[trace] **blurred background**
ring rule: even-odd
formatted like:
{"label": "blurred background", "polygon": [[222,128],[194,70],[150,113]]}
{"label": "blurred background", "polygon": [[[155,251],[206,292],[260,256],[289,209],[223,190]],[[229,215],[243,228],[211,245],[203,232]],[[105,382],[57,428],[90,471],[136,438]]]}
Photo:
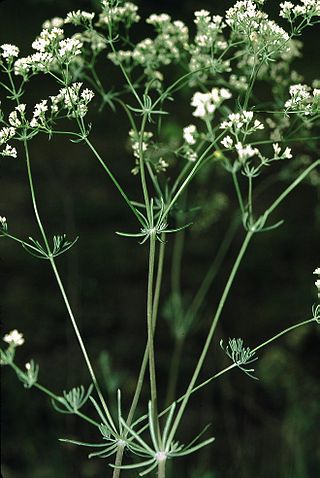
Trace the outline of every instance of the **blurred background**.
{"label": "blurred background", "polygon": [[[135,388],[135,383],[146,340],[145,311],[147,248],[130,239],[117,237],[114,232],[134,230],[135,225],[114,187],[86,148],[63,139],[49,141],[39,135],[30,147],[40,209],[47,229],[52,234],[67,233],[68,238],[80,237],[77,245],[57,261],[89,352],[104,390],[111,393],[111,404],[118,387],[122,388],[126,407]],[[184,460],[177,460],[170,476],[194,478],[252,478],[257,477],[312,478],[320,475],[320,435],[319,328],[307,325],[261,351],[256,367],[257,382],[234,370],[192,398],[180,434],[181,442],[187,442],[209,422],[216,440],[213,445]],[[286,218],[282,228],[255,237],[237,277],[201,376],[205,378],[229,364],[218,343],[221,338],[242,337],[247,345],[253,347],[288,326],[310,317],[311,304],[316,300],[313,271],[320,263],[319,245],[320,225],[319,187],[306,180],[277,212],[275,219]],[[40,364],[39,382],[58,393],[81,384],[89,386],[90,380],[49,264],[34,259],[11,241],[2,240],[0,245],[1,307],[2,335],[13,328],[23,332],[26,342],[17,352],[17,361],[21,366],[31,358]],[[112,476],[105,460],[87,459],[89,449],[58,443],[60,437],[99,442],[99,434],[75,417],[57,414],[46,397],[35,389],[25,390],[10,368],[3,368],[1,393],[2,473],[4,478],[91,478]],[[208,167],[190,187],[190,197],[200,210],[194,225],[184,233],[184,256],[181,269],[181,284],[184,298],[187,302],[194,294],[225,236],[236,202],[230,178],[218,170]],[[0,43],[16,43],[25,55],[46,18],[65,15],[70,9],[92,10],[100,2],[75,0],[1,0],[0,5]],[[39,237],[32,209],[24,161],[6,158],[1,165],[0,214],[6,216],[17,235]],[[129,126],[123,127],[125,117],[105,110],[99,118],[94,117],[92,140],[121,183],[126,183],[130,197],[136,197],[137,179],[129,173],[134,163],[126,143]],[[193,358],[199,355],[212,316],[243,237],[241,228],[236,232],[222,269],[213,284],[182,350],[180,371],[177,385],[178,395],[183,393],[193,370]],[[174,242],[170,236],[168,243],[158,331],[156,342],[160,403],[164,404],[174,340],[168,320],[172,257]],[[136,1],[143,18],[153,12],[165,12],[191,25],[193,11],[205,8],[221,14],[233,1],[187,0]],[[304,56],[295,66],[308,82],[319,76],[318,43],[319,29],[306,30]],[[167,126],[171,132],[190,122],[190,108],[186,97],[185,107],[175,112]],[[267,6],[272,16],[278,12],[278,2],[268,1]],[[265,201],[285,187],[284,183],[275,187]],[[44,88],[38,79],[37,98]],[[136,473],[126,472],[123,476],[134,477]],[[147,398],[147,386],[142,395]]]}

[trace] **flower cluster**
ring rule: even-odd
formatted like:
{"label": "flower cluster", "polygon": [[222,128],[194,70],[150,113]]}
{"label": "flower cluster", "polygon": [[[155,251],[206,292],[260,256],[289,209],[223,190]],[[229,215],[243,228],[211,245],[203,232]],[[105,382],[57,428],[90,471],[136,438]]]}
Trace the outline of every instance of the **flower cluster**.
{"label": "flower cluster", "polygon": [[193,44],[190,45],[189,49],[191,56],[189,63],[189,70],[195,73],[191,76],[190,84],[191,86],[202,83],[208,79],[209,73],[214,75],[218,72],[229,71],[230,67],[230,61],[219,58],[220,52],[228,46],[222,32],[226,25],[223,21],[223,19],[220,15],[211,16],[207,10],[195,11],[195,17],[194,22],[197,29]]}
{"label": "flower cluster", "polygon": [[11,126],[7,127],[3,127],[0,131],[0,146],[1,146],[5,145],[4,150],[0,151],[0,155],[3,156],[7,156],[15,158],[17,157],[17,152],[15,148],[6,143],[12,139],[15,135],[16,131],[15,127]]}
{"label": "flower cluster", "polygon": [[[132,129],[129,132],[129,135],[130,143],[135,159],[135,166],[131,171],[134,175],[138,174],[140,169],[139,165],[140,153],[140,143],[139,134]],[[143,139],[141,143],[141,149],[144,154],[147,150],[150,144],[150,140],[153,136],[153,133],[145,131],[144,131],[143,135]]]}
{"label": "flower cluster", "polygon": [[315,285],[317,289],[318,293],[318,298],[320,298],[320,267],[319,267],[315,269],[313,273],[314,274],[318,277],[316,281],[315,280]]}
{"label": "flower cluster", "polygon": [[253,111],[243,111],[240,113],[232,113],[228,115],[228,120],[223,121],[220,126],[220,129],[230,129],[235,135],[239,131],[245,132],[247,134],[251,134],[258,130],[264,129],[264,125],[260,121],[256,119],[253,120]]}
{"label": "flower cluster", "polygon": [[54,28],[60,28],[64,25],[65,21],[63,18],[59,17],[54,17],[51,19],[47,20],[42,24],[42,28],[45,29],[50,30]]}
{"label": "flower cluster", "polygon": [[8,61],[12,61],[15,58],[19,56],[19,49],[17,46],[10,44],[2,44],[0,48],[0,58],[2,57]]}
{"label": "flower cluster", "polygon": [[133,60],[139,65],[143,67],[145,74],[152,80],[156,80],[155,87],[161,87],[162,73],[158,70],[162,67],[170,64],[179,62],[185,51],[188,47],[189,35],[188,27],[181,21],[171,21],[170,15],[152,15],[146,20],[149,24],[153,25],[157,33],[154,39],[147,38],[136,45],[133,51],[132,56]]}
{"label": "flower cluster", "polygon": [[190,145],[194,145],[196,142],[197,133],[197,129],[195,125],[192,124],[184,128],[183,129],[183,137],[186,143]]}
{"label": "flower cluster", "polygon": [[46,127],[47,120],[45,115],[48,110],[48,100],[42,100],[42,101],[38,103],[35,105],[33,113],[33,117],[29,125],[33,128],[42,127]]}
{"label": "flower cluster", "polygon": [[232,95],[228,89],[224,88],[212,88],[211,92],[205,93],[197,92],[192,96],[191,106],[194,106],[196,108],[192,115],[203,119],[211,119],[214,113],[220,106],[225,100],[230,99]]}
{"label": "flower cluster", "polygon": [[6,232],[8,228],[7,224],[7,220],[6,217],[2,216],[0,216],[0,231],[2,232]]}
{"label": "flower cluster", "polygon": [[291,159],[292,157],[292,155],[291,148],[288,147],[287,146],[281,154],[281,148],[278,143],[274,143],[273,146],[274,154],[274,158],[277,159]]}
{"label": "flower cluster", "polygon": [[67,63],[71,61],[74,57],[81,54],[82,43],[76,38],[66,38],[68,39],[60,40],[57,55],[58,59],[62,61]]}
{"label": "flower cluster", "polygon": [[24,123],[25,115],[26,104],[19,104],[9,115],[8,120],[11,126],[15,128],[19,128]]}
{"label": "flower cluster", "polygon": [[286,101],[285,106],[287,113],[292,112],[296,112],[300,113],[304,115],[309,115],[313,113],[318,113],[320,109],[320,88],[314,88],[313,90],[308,86],[304,84],[295,84],[290,87],[289,91],[290,95],[290,99]]}
{"label": "flower cluster", "polygon": [[[98,30],[93,29],[89,29],[75,34],[71,37],[80,41],[84,48],[87,44],[91,49],[94,54],[95,54],[99,53],[106,48],[107,42],[106,38],[97,31]],[[76,57],[79,58],[81,57]]]}
{"label": "flower cluster", "polygon": [[47,72],[51,69],[53,69],[62,63],[67,64],[71,63],[77,57],[81,54],[81,50],[83,45],[81,41],[75,37],[69,38],[64,38],[64,32],[62,28],[54,26],[51,28],[47,28],[43,29],[38,37],[32,42],[32,47],[36,52],[26,57],[20,58],[14,63],[14,71],[16,75],[22,75],[26,81],[31,73]]}
{"label": "flower cluster", "polygon": [[191,124],[183,128],[183,138],[185,142],[183,146],[182,147],[181,152],[182,156],[186,158],[187,160],[191,162],[195,162],[198,158],[198,154],[197,153],[193,148],[196,143],[199,136],[199,134],[195,125]]}
{"label": "flower cluster", "polygon": [[51,112],[56,113],[62,109],[66,109],[68,117],[83,117],[87,114],[89,102],[93,99],[94,95],[93,91],[87,88],[81,90],[83,83],[81,82],[76,82],[65,88],[60,89],[59,94],[55,96],[50,96],[51,103]]}
{"label": "flower cluster", "polygon": [[[220,128],[228,130],[230,134],[226,135],[221,142],[225,149],[229,151],[233,150],[237,153],[237,158],[232,167],[227,160],[226,166],[228,170],[234,172],[242,168],[244,175],[253,177],[259,175],[263,166],[268,166],[272,161],[283,160],[292,158],[291,148],[287,147],[282,151],[278,143],[273,143],[273,153],[272,157],[265,157],[257,147],[246,143],[249,136],[260,130],[264,129],[264,125],[258,120],[253,118],[253,112],[248,111],[244,111],[240,113],[233,113],[228,115],[228,119],[221,124]],[[258,164],[253,166],[249,160],[254,157],[258,158]]]}
{"label": "flower cluster", "polygon": [[64,21],[65,24],[69,24],[68,23],[72,24],[76,26],[80,25],[84,25],[86,27],[92,25],[92,21],[95,15],[94,13],[90,13],[85,11],[78,10],[76,11],[72,11],[68,13]]}
{"label": "flower cluster", "polygon": [[124,51],[121,50],[116,53],[111,53],[107,56],[115,64],[119,64],[125,62],[126,66],[134,67],[139,66],[143,68],[145,74],[150,82],[150,86],[153,88],[161,89],[163,78],[163,74],[159,69],[170,64],[179,62],[188,48],[189,36],[188,27],[181,21],[172,21],[170,16],[166,14],[157,15],[153,14],[145,21],[154,27],[156,32],[155,38],[146,38],[136,44],[134,50]]}
{"label": "flower cluster", "polygon": [[228,82],[229,86],[239,92],[246,91],[248,87],[248,81],[247,77],[243,75],[239,75],[231,74]]}
{"label": "flower cluster", "polygon": [[23,334],[14,329],[10,333],[6,334],[3,338],[4,341],[10,345],[8,346],[15,347],[20,346],[24,344],[24,341]]}
{"label": "flower cluster", "polygon": [[[291,24],[299,17],[303,16],[306,20],[305,25],[311,25],[317,22],[317,20],[313,20],[313,17],[317,17],[320,16],[320,0],[301,0],[301,5],[295,5],[290,1],[286,1],[280,4],[280,16],[288,20]],[[303,22],[297,28],[297,33],[300,33],[302,28]]]}
{"label": "flower cluster", "polygon": [[226,22],[231,28],[234,34],[243,38],[247,43],[250,49],[254,53],[258,53],[262,58],[267,59],[271,57],[276,57],[288,49],[289,36],[285,30],[278,25],[273,20],[269,20],[268,15],[257,8],[257,4],[251,0],[240,0],[231,8],[226,13]]}
{"label": "flower cluster", "polygon": [[120,5],[120,2],[112,0],[102,0],[102,12],[99,16],[98,26],[105,26],[112,25],[112,29],[120,24],[124,24],[125,28],[130,28],[132,24],[139,22],[140,18],[137,12],[139,7],[130,2],[126,2],[122,5]]}

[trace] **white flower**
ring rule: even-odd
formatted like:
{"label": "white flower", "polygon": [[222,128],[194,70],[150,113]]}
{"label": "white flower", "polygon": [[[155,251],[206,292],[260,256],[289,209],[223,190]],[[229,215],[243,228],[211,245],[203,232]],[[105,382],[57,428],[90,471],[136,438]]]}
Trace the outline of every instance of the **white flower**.
{"label": "white flower", "polygon": [[6,156],[10,157],[17,158],[17,152],[16,148],[13,147],[8,144],[7,144],[5,148],[0,153],[2,156]]}
{"label": "white flower", "polygon": [[15,75],[19,75],[26,76],[30,69],[30,57],[25,57],[17,60],[14,64],[14,73]]}
{"label": "white flower", "polygon": [[313,273],[313,274],[320,275],[320,267],[319,267],[315,269]]}
{"label": "white flower", "polygon": [[237,151],[239,159],[241,162],[245,162],[248,159],[259,153],[258,149],[256,148],[254,148],[250,145],[244,145],[240,142],[239,142],[235,144],[235,147]]}
{"label": "white flower", "polygon": [[183,128],[183,137],[186,142],[190,145],[194,145],[196,142],[196,140],[194,136],[195,135],[197,131],[196,126],[191,124],[192,125],[186,126],[188,127]]}
{"label": "white flower", "polygon": [[6,59],[11,59],[15,57],[18,57],[19,53],[19,49],[17,46],[10,44],[4,44],[0,47],[2,51],[0,54],[0,56],[1,56]]}
{"label": "white flower", "polygon": [[196,152],[191,149],[189,149],[186,153],[186,157],[188,161],[193,162],[195,162],[198,158],[198,156]]}
{"label": "white flower", "polygon": [[15,110],[9,114],[8,120],[11,126],[16,127],[22,126],[21,125],[21,121],[18,117],[17,111]]}
{"label": "white flower", "polygon": [[63,38],[64,32],[61,28],[54,27],[51,29],[43,29],[40,34],[32,44],[32,48],[39,52],[43,53],[49,50],[50,52],[56,46],[57,42]]}
{"label": "white flower", "polygon": [[53,18],[45,21],[42,26],[43,29],[51,29],[55,27],[56,28],[60,28],[64,23],[64,19],[60,17],[55,17]]}
{"label": "white flower", "polygon": [[93,99],[94,95],[93,91],[87,88],[83,90],[81,94],[81,98],[87,102],[89,102]]}
{"label": "white flower", "polygon": [[211,92],[205,93],[197,92],[192,96],[191,106],[193,106],[197,109],[193,112],[193,116],[203,118],[210,117],[221,104],[225,100],[231,98],[231,94],[230,91],[224,88],[220,89],[216,88],[212,88]]}
{"label": "white flower", "polygon": [[21,114],[23,114],[25,112],[26,108],[26,104],[22,104],[18,105],[15,109]]}
{"label": "white flower", "polygon": [[294,6],[291,2],[287,1],[286,1],[280,4],[280,17],[287,18],[289,18],[292,13],[292,10]]}
{"label": "white flower", "polygon": [[68,13],[64,23],[70,23],[74,25],[80,25],[83,23],[91,23],[95,15],[94,13],[90,13],[85,11],[78,10],[76,11],[72,11]]}
{"label": "white flower", "polygon": [[273,146],[275,156],[278,157],[280,153],[281,149],[278,143],[274,143]]}
{"label": "white flower", "polygon": [[291,159],[292,157],[291,149],[292,148],[286,147],[285,151],[283,152],[282,157],[284,159]]}
{"label": "white flower", "polygon": [[315,283],[315,285],[318,289],[320,292],[320,279],[318,279]]}
{"label": "white flower", "polygon": [[161,14],[153,14],[148,17],[146,21],[146,23],[152,24],[155,25],[160,25],[165,23],[169,23],[171,21],[171,17],[167,14],[163,13]]}
{"label": "white flower", "polygon": [[28,363],[25,364],[25,367],[28,372],[31,368],[31,365],[29,361]]}
{"label": "white flower", "polygon": [[263,129],[264,129],[264,125],[258,120],[256,119],[254,122],[253,128],[256,130]]}
{"label": "white flower", "polygon": [[84,44],[77,39],[73,38],[66,38],[68,39],[61,40],[59,43],[59,47],[58,54],[62,60],[69,59],[73,57],[73,56],[80,55],[81,53],[81,49],[83,45]]}
{"label": "white flower", "polygon": [[23,334],[18,332],[16,329],[15,329],[8,334],[6,334],[3,338],[3,340],[14,347],[15,347],[23,345],[24,341]]}
{"label": "white flower", "polygon": [[228,135],[221,141],[221,143],[225,148],[229,149],[233,146],[233,142],[232,138]]}
{"label": "white flower", "polygon": [[0,227],[4,229],[7,229],[7,222],[6,217],[1,217],[0,215]]}
{"label": "white flower", "polygon": [[0,145],[1,145],[7,142],[15,135],[16,131],[16,129],[15,128],[11,126],[12,127],[3,127],[0,131]]}
{"label": "white flower", "polygon": [[209,16],[210,16],[210,12],[206,10],[203,9],[199,11],[195,11],[194,14],[196,18],[205,18]]}

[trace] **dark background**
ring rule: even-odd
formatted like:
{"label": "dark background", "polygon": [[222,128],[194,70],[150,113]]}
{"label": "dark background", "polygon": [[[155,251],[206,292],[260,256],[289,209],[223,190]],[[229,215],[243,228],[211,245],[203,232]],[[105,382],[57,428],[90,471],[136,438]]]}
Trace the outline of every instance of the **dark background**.
{"label": "dark background", "polygon": [[[50,234],[67,232],[68,237],[81,236],[75,248],[57,261],[89,351],[105,389],[120,386],[128,399],[133,391],[145,341],[145,307],[147,248],[113,233],[117,230],[132,230],[134,225],[116,190],[86,148],[63,140],[48,143],[45,137],[32,142],[33,167],[40,209]],[[173,476],[212,478],[254,477],[313,478],[320,474],[319,331],[313,325],[298,330],[260,353],[257,371],[260,381],[252,381],[238,371],[226,375],[192,400],[180,436],[182,442],[188,442],[200,428],[209,422],[216,440],[213,446],[184,460],[176,461]],[[319,192],[306,181],[278,212],[279,219],[286,218],[281,229],[255,237],[238,275],[237,280],[225,308],[216,339],[207,359],[202,376],[207,377],[228,363],[218,345],[220,337],[243,337],[248,345],[254,346],[287,326],[310,316],[310,308],[315,299],[312,271],[319,263]],[[17,353],[17,361],[22,365],[32,357],[40,364],[40,382],[58,393],[80,384],[89,385],[89,378],[57,287],[48,264],[34,259],[12,242],[1,241],[0,257],[2,334],[14,328],[24,332],[26,343]],[[4,478],[64,478],[112,476],[104,460],[86,458],[88,450],[58,443],[59,437],[71,437],[85,441],[99,441],[99,435],[76,418],[57,414],[51,407],[49,400],[36,390],[26,391],[9,368],[2,371],[2,471]],[[226,230],[235,201],[231,184],[210,170],[207,177],[197,181],[190,189],[196,202],[222,190],[229,204],[220,218],[201,231],[199,223],[186,233],[185,256],[182,271],[182,285],[186,295],[194,293]],[[98,2],[67,0],[5,0],[0,3],[0,43],[15,43],[26,54],[43,21],[54,16],[64,16],[71,9],[92,9]],[[32,209],[24,162],[8,158],[1,163],[0,214],[6,216],[17,235],[39,237]],[[118,177],[135,196],[136,179],[129,174],[133,162],[125,147],[128,127],[123,128],[124,117],[105,111],[101,119],[95,122],[92,139]],[[178,389],[183,392],[192,372],[191,358],[199,355],[207,327],[243,236],[240,231],[203,309],[196,328],[186,342]],[[151,12],[166,12],[191,24],[193,10],[205,8],[221,14],[233,1],[137,1],[143,18]],[[161,400],[163,400],[172,347],[172,339],[161,309],[156,347],[159,358],[158,374]],[[305,33],[304,60],[296,64],[308,82],[319,75],[318,47],[319,31],[314,28]],[[169,241],[162,298],[168,296],[172,241]],[[182,126],[191,118],[187,103],[185,110],[175,114],[174,120]],[[114,378],[102,366],[102,351],[108,351]],[[268,2],[270,14],[278,12],[278,2]],[[123,476],[136,476],[127,471]]]}

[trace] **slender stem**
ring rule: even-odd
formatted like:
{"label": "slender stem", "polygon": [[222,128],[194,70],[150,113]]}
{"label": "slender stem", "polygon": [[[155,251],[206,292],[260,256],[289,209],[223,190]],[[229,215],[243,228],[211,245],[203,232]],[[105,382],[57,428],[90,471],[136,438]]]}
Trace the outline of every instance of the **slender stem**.
{"label": "slender stem", "polygon": [[83,341],[69,302],[62,282],[54,260],[51,256],[50,258],[50,262],[55,276],[63,298],[75,333],[77,338],[88,369],[93,383],[110,424],[115,431],[116,429],[111,414],[109,410],[105,401],[96,377]]}
{"label": "slender stem", "polygon": [[213,281],[216,276],[234,238],[237,229],[239,224],[239,219],[237,216],[231,223],[223,239],[215,257],[206,274],[186,313],[187,318],[191,317],[195,317],[197,315],[206,295]]}
{"label": "slender stem", "polygon": [[232,172],[232,176],[239,203],[241,210],[242,214],[244,214],[244,207],[241,190],[239,184],[236,172]]}
{"label": "slender stem", "polygon": [[259,345],[253,349],[252,348],[252,352],[255,352],[264,347],[275,340],[288,333],[295,329],[307,324],[314,322],[317,322],[318,318],[312,318],[293,325],[285,329],[271,338],[264,342]]}
{"label": "slender stem", "polygon": [[150,380],[151,400],[151,405],[154,425],[156,430],[159,430],[158,416],[157,411],[157,396],[156,375],[155,364],[154,341],[153,312],[153,283],[154,275],[155,249],[155,244],[156,238],[155,234],[150,234],[149,261],[148,275],[147,298],[147,321],[148,343],[149,369]]}
{"label": "slender stem", "polygon": [[248,207],[249,217],[252,218],[253,208],[252,199],[253,179],[251,175],[248,178]]}
{"label": "slender stem", "polygon": [[[160,245],[159,257],[153,304],[152,316],[153,324],[153,334],[154,334],[157,318],[160,293],[162,281],[163,267],[164,261],[165,249],[164,234],[162,234],[162,241]],[[148,362],[149,352],[149,347],[147,342],[140,370],[134,395],[129,412],[126,422],[126,424],[130,427],[135,413],[140,396],[144,380],[145,373]],[[117,453],[115,462],[115,466],[121,466],[123,457],[123,447],[120,445],[118,445]],[[120,478],[121,469],[119,467],[117,473],[114,470],[113,474],[113,478]]]}
{"label": "slender stem", "polygon": [[232,269],[218,306],[217,310],[213,318],[211,326],[204,346],[186,393],[178,412],[172,427],[168,440],[168,442],[172,441],[174,437],[188,402],[193,388],[201,370],[212,340],[222,311],[240,264],[243,257],[246,251],[250,241],[254,233],[252,231],[248,231],[246,235],[238,255]]}
{"label": "slender stem", "polygon": [[166,460],[164,459],[158,461],[158,475],[157,473],[158,478],[165,478],[166,472],[165,474],[166,468]]}
{"label": "slender stem", "polygon": [[55,261],[52,255],[45,231],[43,226],[41,220],[38,210],[32,175],[29,152],[27,142],[24,140],[24,146],[26,158],[28,177],[34,211],[38,225],[48,252],[48,257],[62,295],[77,338],[86,363],[92,380],[102,405],[109,420],[111,426],[115,429],[113,421],[101,391],[94,372],[87,352],[74,316],[69,302],[62,282],[56,266]]}
{"label": "slender stem", "polygon": [[[313,318],[305,320],[287,328],[266,341],[262,343],[253,349],[252,348],[252,352],[255,352],[264,347],[275,340],[288,333],[295,329],[313,322],[319,323],[320,317],[313,317]],[[218,372],[214,375],[202,382],[198,385],[192,389],[191,394],[195,393],[197,391],[202,388],[229,371],[237,367],[237,363],[232,363],[232,364]],[[172,404],[171,404],[159,414],[159,418],[160,417],[166,414],[171,408]],[[183,401],[186,395],[186,393],[177,399],[175,403],[179,403]],[[138,434],[142,433],[147,427],[147,425],[143,426],[138,432]]]}
{"label": "slender stem", "polygon": [[121,444],[119,444],[117,449],[115,461],[114,467],[115,465],[115,467],[113,471],[112,478],[118,478],[120,477],[121,469],[118,467],[120,467],[122,463],[125,446]]}
{"label": "slender stem", "polygon": [[221,133],[205,150],[198,159],[189,173],[167,206],[164,212],[164,216],[166,216],[179,197],[185,189],[202,164],[204,159],[210,151],[215,145],[223,135],[225,133]]}
{"label": "slender stem", "polygon": [[141,125],[141,128],[139,134],[139,157],[140,175],[143,194],[146,208],[147,216],[150,222],[151,218],[150,201],[145,172],[144,155],[143,144],[145,128],[147,119],[147,115],[145,114],[144,114]]}
{"label": "slender stem", "polygon": [[[48,396],[53,400],[59,403],[61,403],[60,401],[60,397],[53,392],[49,390],[49,389],[37,382],[32,385],[32,386],[36,388]],[[78,411],[73,413],[78,416],[84,420],[97,427],[101,426],[100,425],[100,424],[92,419],[88,416]],[[8,363],[11,367],[16,373],[19,377],[19,373],[23,373],[23,372],[17,365],[13,363]]]}
{"label": "slender stem", "polygon": [[27,172],[29,181],[29,184],[31,195],[33,207],[36,218],[37,223],[47,250],[48,254],[52,253],[51,252],[50,248],[45,232],[39,213],[37,205],[35,193],[32,176],[30,160],[28,145],[26,140],[24,140],[24,147],[26,159],[27,168]]}
{"label": "slender stem", "polygon": [[157,272],[155,287],[153,303],[153,309],[152,314],[154,333],[155,329],[158,315],[159,303],[161,288],[162,283],[163,269],[165,253],[166,245],[165,238],[165,234],[162,232],[160,245],[159,250],[159,254]]}
{"label": "slender stem", "polygon": [[[152,317],[153,321],[153,334],[156,326],[158,311],[158,307],[161,288],[162,280],[163,269],[165,250],[164,233],[162,236],[163,243],[162,241],[160,245],[158,267],[155,288],[155,292],[154,296]],[[133,419],[141,392],[144,380],[145,373],[148,362],[149,349],[148,348],[148,342],[147,342],[138,378],[135,392],[126,423],[130,427]]]}
{"label": "slender stem", "polygon": [[320,166],[320,159],[316,161],[302,172],[296,179],[296,180],[291,183],[278,197],[266,211],[265,214],[266,217],[270,215],[286,197],[291,191],[297,187],[304,178],[314,169],[319,166]]}
{"label": "slender stem", "polygon": [[143,225],[141,218],[137,212],[136,209],[131,202],[124,191],[115,177],[109,168],[103,160],[92,144],[88,138],[85,138],[84,140],[100,163],[109,176],[116,187],[125,201],[136,217],[141,224]]}

